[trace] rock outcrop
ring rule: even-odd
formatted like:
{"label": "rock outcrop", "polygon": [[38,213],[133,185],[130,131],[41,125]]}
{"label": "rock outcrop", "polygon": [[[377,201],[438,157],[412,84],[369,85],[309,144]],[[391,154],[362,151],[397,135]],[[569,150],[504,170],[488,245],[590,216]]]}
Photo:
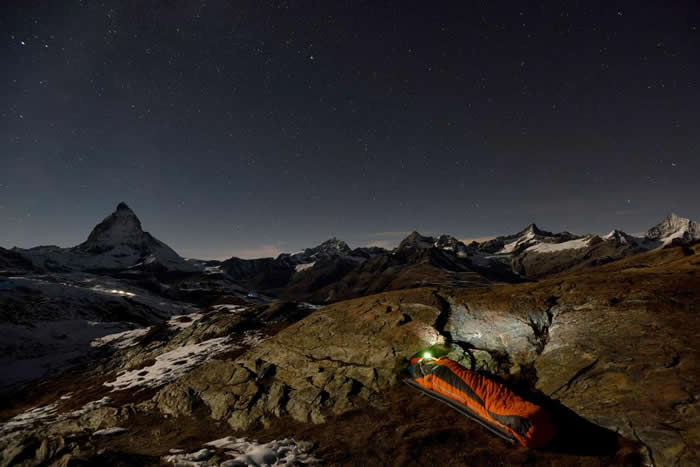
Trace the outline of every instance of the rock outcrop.
{"label": "rock outcrop", "polygon": [[441,343],[445,340],[433,326],[441,314],[441,303],[429,290],[420,290],[408,293],[383,294],[369,301],[362,299],[349,301],[330,306],[291,326],[233,361],[212,360],[161,391],[158,397],[159,405],[168,413],[186,414],[190,409],[193,394],[209,407],[214,418],[226,420],[234,429],[245,429],[256,423],[269,424],[272,418],[287,415],[301,422],[321,423],[330,414],[342,413],[364,404],[383,406],[381,390],[393,384],[409,356],[423,346]]}
{"label": "rock outcrop", "polygon": [[457,295],[448,327],[453,339],[468,349],[483,349],[495,356],[507,354],[510,374],[528,370],[537,391],[558,401],[588,420],[640,443],[648,462],[657,465],[692,465],[700,462],[697,453],[700,446],[700,403],[697,398],[700,391],[700,347],[696,337],[700,327],[700,313],[696,255],[700,250],[696,245],[693,249],[680,247],[638,255],[585,273],[564,276],[559,280],[505,287],[485,293],[462,291]]}

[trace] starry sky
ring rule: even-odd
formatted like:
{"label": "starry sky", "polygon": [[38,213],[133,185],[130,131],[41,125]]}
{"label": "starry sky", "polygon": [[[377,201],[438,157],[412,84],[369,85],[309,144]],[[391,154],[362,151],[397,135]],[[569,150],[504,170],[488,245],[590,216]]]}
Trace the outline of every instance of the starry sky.
{"label": "starry sky", "polygon": [[694,1],[481,1],[467,2],[381,1],[150,0],[56,1],[19,0],[2,2],[0,24],[0,246],[76,245],[122,200],[129,204],[149,231],[187,257],[209,258],[268,256],[312,246],[334,235],[351,244],[393,246],[411,230],[474,239],[518,231],[531,221],[548,230],[603,233],[616,226],[632,233],[645,230],[670,212],[700,219],[700,5]]}

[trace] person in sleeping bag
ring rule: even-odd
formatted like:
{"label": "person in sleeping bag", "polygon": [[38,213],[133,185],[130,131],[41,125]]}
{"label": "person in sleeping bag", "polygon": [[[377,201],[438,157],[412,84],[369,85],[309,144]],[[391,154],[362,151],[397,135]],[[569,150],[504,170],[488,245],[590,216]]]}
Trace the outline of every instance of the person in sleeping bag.
{"label": "person in sleeping bag", "polygon": [[460,409],[464,408],[480,421],[511,439],[515,439],[522,445],[529,448],[542,448],[554,437],[555,428],[550,415],[545,409],[521,398],[504,385],[466,368],[446,357],[432,358],[428,353],[420,357],[413,358],[409,369],[412,379],[423,390],[439,397],[452,405],[456,401]]}

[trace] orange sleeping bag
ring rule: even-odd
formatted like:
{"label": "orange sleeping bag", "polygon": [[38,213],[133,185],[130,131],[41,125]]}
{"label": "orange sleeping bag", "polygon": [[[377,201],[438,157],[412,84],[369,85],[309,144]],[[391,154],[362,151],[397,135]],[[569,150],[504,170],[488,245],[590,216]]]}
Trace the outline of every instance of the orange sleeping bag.
{"label": "orange sleeping bag", "polygon": [[465,368],[453,360],[444,357],[438,359],[428,358],[412,359],[410,370],[414,382],[426,391],[438,394],[460,404],[488,428],[497,430],[504,434],[514,438],[525,447],[534,448],[544,447],[554,436],[555,428],[548,412],[541,407],[521,398],[505,386],[478,373]]}

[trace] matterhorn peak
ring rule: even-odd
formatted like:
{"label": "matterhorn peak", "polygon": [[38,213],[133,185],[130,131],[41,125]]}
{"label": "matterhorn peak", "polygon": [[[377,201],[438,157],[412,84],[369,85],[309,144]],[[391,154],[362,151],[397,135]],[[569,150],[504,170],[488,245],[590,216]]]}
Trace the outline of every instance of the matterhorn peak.
{"label": "matterhorn peak", "polygon": [[99,223],[92,231],[85,242],[77,247],[82,250],[95,251],[102,251],[124,243],[135,243],[142,244],[144,233],[139,219],[126,203],[120,202],[117,206],[116,210]]}
{"label": "matterhorn peak", "polygon": [[114,211],[93,228],[86,241],[72,248],[60,248],[28,250],[29,260],[40,269],[68,271],[100,271],[134,269],[148,270],[153,272],[166,271],[191,272],[198,269],[186,261],[168,246],[143,230],[140,220],[125,202],[120,202]]}
{"label": "matterhorn peak", "polygon": [[122,201],[117,206],[116,211],[129,211],[133,213],[133,212],[126,203]]}

